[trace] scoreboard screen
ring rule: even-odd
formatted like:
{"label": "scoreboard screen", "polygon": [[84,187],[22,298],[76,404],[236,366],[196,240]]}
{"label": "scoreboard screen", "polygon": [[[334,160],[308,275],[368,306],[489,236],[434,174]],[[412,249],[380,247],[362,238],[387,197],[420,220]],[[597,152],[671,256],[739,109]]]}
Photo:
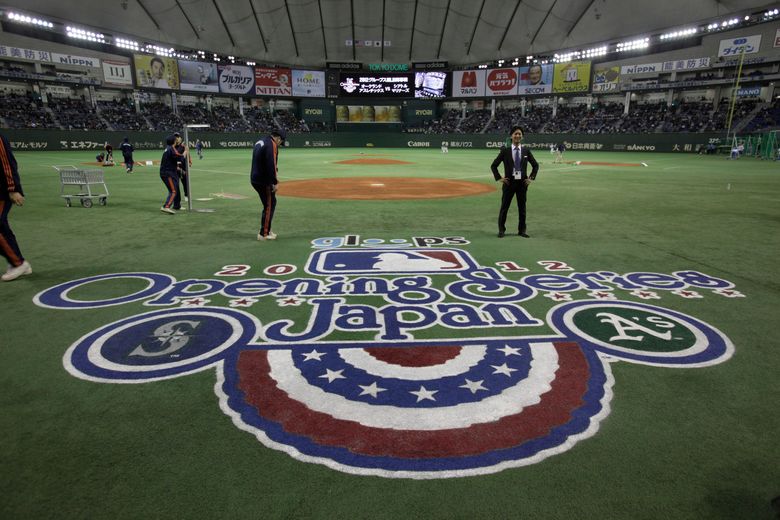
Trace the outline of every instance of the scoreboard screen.
{"label": "scoreboard screen", "polygon": [[384,73],[357,72],[353,73],[340,73],[339,97],[364,98],[368,97],[383,98],[395,98],[414,97],[414,73]]}
{"label": "scoreboard screen", "polygon": [[446,96],[448,91],[448,73],[440,71],[428,71],[424,72],[415,72],[415,85],[414,98],[442,98]]}

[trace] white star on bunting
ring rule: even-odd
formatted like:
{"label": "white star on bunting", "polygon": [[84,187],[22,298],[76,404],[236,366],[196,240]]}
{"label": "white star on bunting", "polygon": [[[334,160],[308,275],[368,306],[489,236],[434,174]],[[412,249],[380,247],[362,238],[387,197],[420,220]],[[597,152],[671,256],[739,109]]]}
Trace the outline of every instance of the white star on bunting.
{"label": "white star on bunting", "polygon": [[499,366],[492,365],[490,366],[496,370],[492,373],[495,374],[503,374],[509,377],[511,377],[511,372],[517,371],[517,369],[509,368],[505,362],[503,365]]}
{"label": "white star on bunting", "polygon": [[472,394],[475,394],[479,390],[485,390],[485,391],[489,390],[482,385],[483,380],[477,381],[471,381],[468,379],[466,379],[466,383],[459,388],[465,388],[471,391]]}
{"label": "white star on bunting", "polygon": [[326,368],[326,373],[318,377],[327,378],[329,383],[331,383],[337,379],[346,379],[346,377],[342,375],[343,370],[334,371]]}
{"label": "white star on bunting", "polygon": [[519,348],[514,348],[510,347],[506,344],[503,348],[497,349],[505,354],[505,356],[516,355],[520,356]]}
{"label": "white star on bunting", "polygon": [[321,361],[321,357],[326,354],[325,353],[316,351],[316,349],[315,349],[308,353],[303,353],[304,359],[304,361],[308,361],[313,359],[319,361]]}
{"label": "white star on bunting", "polygon": [[422,385],[418,391],[411,391],[409,392],[417,396],[417,401],[418,403],[423,400],[428,400],[435,401],[434,394],[438,392],[438,390],[428,390]]}
{"label": "white star on bunting", "polygon": [[369,395],[376,398],[378,393],[387,390],[377,386],[376,382],[374,382],[370,385],[366,386],[362,385],[358,385],[363,391],[358,395]]}

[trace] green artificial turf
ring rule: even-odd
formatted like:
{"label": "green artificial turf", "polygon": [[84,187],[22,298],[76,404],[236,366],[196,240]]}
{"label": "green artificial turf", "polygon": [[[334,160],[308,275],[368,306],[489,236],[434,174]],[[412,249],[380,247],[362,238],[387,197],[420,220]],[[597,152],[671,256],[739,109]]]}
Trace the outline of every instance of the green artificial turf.
{"label": "green artificial turf", "polygon": [[[780,291],[780,163],[712,156],[630,153],[567,152],[566,161],[644,163],[648,166],[553,164],[549,152],[535,152],[542,168],[528,195],[528,240],[511,235],[496,239],[500,191],[457,199],[349,201],[294,198],[280,194],[273,228],[279,240],[257,242],[260,204],[249,183],[251,150],[209,151],[192,165],[192,188],[195,208],[214,211],[166,215],[158,211],[166,194],[155,166],[138,166],[131,176],[120,166],[103,169],[110,193],[107,206],[65,207],[54,165],[88,165],[90,152],[17,153],[27,204],[12,211],[9,219],[34,275],[0,285],[0,486],[1,518],[422,518],[775,519],[770,501],[780,494],[780,345],[776,329]],[[238,429],[219,407],[214,370],[143,384],[108,384],[76,378],[63,369],[63,355],[77,339],[109,323],[156,309],[138,302],[89,310],[50,309],[34,305],[33,296],[51,286],[89,276],[125,272],[162,272],[181,280],[212,277],[226,265],[250,265],[246,276],[262,278],[267,267],[287,263],[298,269],[291,277],[302,277],[313,239],[350,235],[388,240],[418,237],[463,237],[470,243],[459,246],[484,267],[498,267],[496,262],[512,262],[530,271],[503,273],[511,280],[546,272],[540,261],[562,261],[578,272],[611,271],[615,273],[697,271],[732,282],[743,297],[730,298],[702,290],[703,298],[687,299],[666,292],[648,303],[693,316],[719,329],[736,347],[730,360],[710,367],[674,368],[619,362],[611,364],[615,380],[610,412],[594,436],[538,463],[483,476],[426,480],[358,476],[299,461],[261,444],[252,434]],[[496,151],[463,150],[442,154],[437,150],[282,149],[279,161],[280,181],[344,177],[416,177],[465,180],[496,186],[488,169]],[[246,310],[264,323],[287,318],[304,328],[310,308],[279,306],[265,300]],[[108,298],[141,288],[142,283],[134,280],[88,285],[72,293],[78,299]],[[407,161],[409,165],[365,166],[335,164],[362,154]],[[458,331],[435,326],[414,336],[421,338],[481,337],[485,330]],[[542,319],[556,303],[540,294],[522,305],[532,316]],[[620,300],[642,302],[628,290],[615,289]],[[136,152],[136,160],[159,160],[159,152]],[[370,339],[373,335],[337,333],[335,339]],[[216,294],[208,305],[228,307],[228,298]],[[508,231],[514,229],[516,207],[509,212]],[[590,298],[582,291],[573,294],[575,301]],[[382,305],[379,296],[360,303]],[[532,333],[550,334],[547,324]]]}

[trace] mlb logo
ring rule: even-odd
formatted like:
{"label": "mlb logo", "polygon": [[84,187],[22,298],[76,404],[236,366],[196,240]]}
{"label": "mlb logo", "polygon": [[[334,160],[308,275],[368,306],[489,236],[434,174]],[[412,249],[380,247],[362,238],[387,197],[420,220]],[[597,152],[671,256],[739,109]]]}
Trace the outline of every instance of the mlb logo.
{"label": "mlb logo", "polygon": [[444,249],[411,249],[401,250],[381,249],[355,250],[326,250],[314,252],[310,257],[306,271],[312,274],[326,275],[347,274],[397,274],[402,273],[437,274],[449,274],[473,270],[478,268],[475,262],[464,251]]}

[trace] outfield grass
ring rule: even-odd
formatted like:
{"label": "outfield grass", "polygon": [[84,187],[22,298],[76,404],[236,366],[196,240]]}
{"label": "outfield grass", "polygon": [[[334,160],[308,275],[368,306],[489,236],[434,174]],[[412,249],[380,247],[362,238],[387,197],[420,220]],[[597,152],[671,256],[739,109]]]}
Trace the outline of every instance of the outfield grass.
{"label": "outfield grass", "polygon": [[[425,201],[338,201],[285,197],[283,181],[335,177],[421,177],[466,180],[495,185],[488,168],[496,151],[331,149],[283,150],[279,158],[281,190],[273,228],[280,237],[274,242],[256,242],[260,204],[248,181],[251,150],[205,151],[205,160],[194,159],[192,185],[196,208],[215,211],[165,215],[159,211],[165,192],[156,167],[139,165],[131,176],[120,166],[103,169],[110,192],[107,207],[65,207],[54,165],[88,163],[92,153],[17,153],[27,204],[11,211],[10,222],[35,274],[0,286],[0,321],[1,485],[0,518],[428,518],[769,519],[777,517],[769,502],[780,493],[780,423],[778,419],[780,347],[775,328],[780,297],[780,163],[690,155],[586,152],[566,154],[566,161],[648,164],[644,166],[553,164],[549,152],[536,152],[542,168],[528,195],[528,241],[515,236],[495,238],[500,193]],[[298,460],[261,444],[253,435],[237,428],[219,407],[214,370],[143,384],[106,384],[75,378],[63,368],[63,355],[77,339],[111,322],[152,310],[139,302],[88,310],[49,309],[32,303],[37,293],[70,280],[109,273],[154,271],[180,279],[211,278],[225,265],[248,264],[248,276],[261,278],[268,265],[292,264],[301,278],[314,239],[349,235],[388,240],[418,237],[463,237],[469,244],[458,246],[487,268],[508,260],[530,271],[504,273],[509,280],[547,272],[539,261],[563,261],[577,272],[660,273],[694,270],[732,282],[742,297],[731,298],[706,291],[691,300],[666,292],[647,303],[692,316],[720,330],[735,346],[731,360],[701,368],[667,368],[622,362],[612,364],[614,398],[598,432],[569,450],[534,464],[483,476],[426,480],[356,476]],[[264,300],[245,310],[265,322],[289,317],[302,329],[308,317],[306,306],[279,307]],[[79,298],[113,297],[141,287],[138,281],[87,286],[72,293]],[[351,166],[334,162],[375,153],[414,164],[391,166]],[[435,327],[417,333],[416,338],[480,337],[485,331],[460,331]],[[543,318],[556,303],[540,295],[522,305],[532,316]],[[371,333],[337,333],[335,339],[371,339]],[[637,295],[617,289],[620,301],[643,302]],[[159,160],[160,152],[137,152],[136,160]],[[227,307],[227,298],[217,296],[208,305]],[[534,329],[534,334],[550,334],[549,324]],[[517,212],[513,206],[507,223],[510,232]],[[575,300],[590,299],[583,291],[572,294]],[[243,199],[221,197],[217,194],[244,195]]]}

